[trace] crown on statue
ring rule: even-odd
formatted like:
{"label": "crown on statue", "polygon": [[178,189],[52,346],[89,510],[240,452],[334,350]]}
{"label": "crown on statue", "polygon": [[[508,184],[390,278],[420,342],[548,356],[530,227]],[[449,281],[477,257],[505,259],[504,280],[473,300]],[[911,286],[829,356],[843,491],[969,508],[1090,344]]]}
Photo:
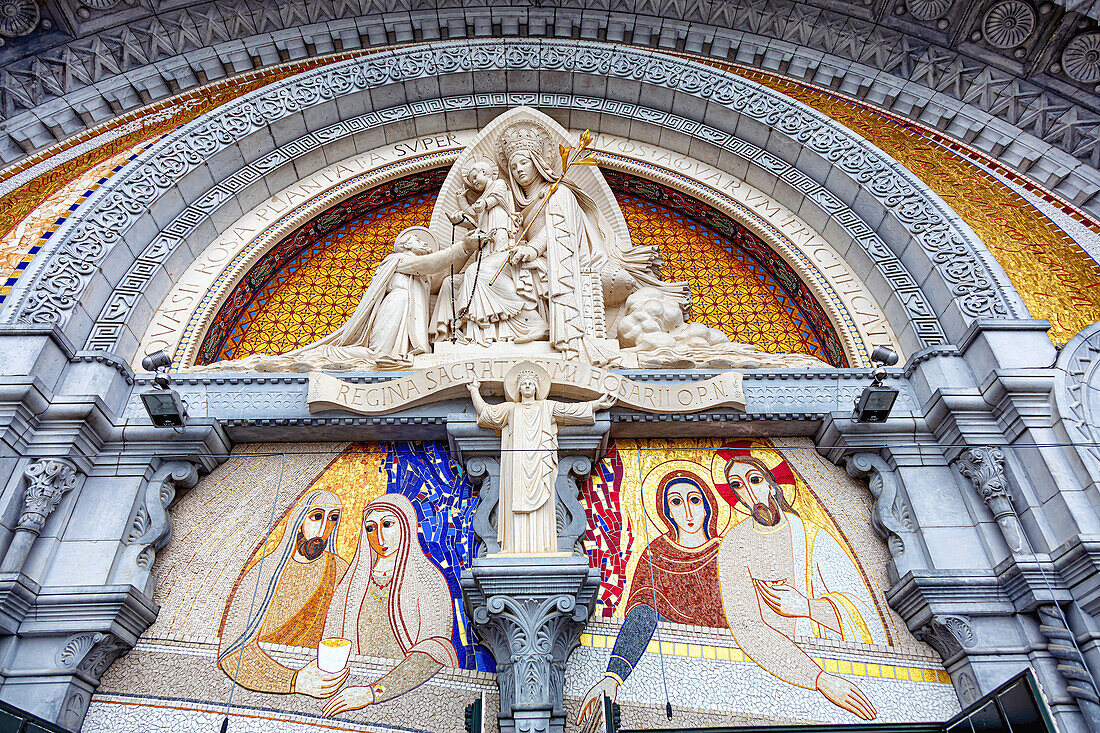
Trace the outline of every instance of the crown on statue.
{"label": "crown on statue", "polygon": [[546,157],[550,144],[550,136],[548,131],[541,126],[529,121],[521,121],[508,126],[500,135],[498,139],[498,150],[501,164],[505,168],[513,154],[520,151],[529,151]]}
{"label": "crown on statue", "polygon": [[538,373],[532,370],[527,369],[519,372],[517,379],[517,383],[524,381],[526,379],[530,379],[538,383],[539,381],[539,377]]}

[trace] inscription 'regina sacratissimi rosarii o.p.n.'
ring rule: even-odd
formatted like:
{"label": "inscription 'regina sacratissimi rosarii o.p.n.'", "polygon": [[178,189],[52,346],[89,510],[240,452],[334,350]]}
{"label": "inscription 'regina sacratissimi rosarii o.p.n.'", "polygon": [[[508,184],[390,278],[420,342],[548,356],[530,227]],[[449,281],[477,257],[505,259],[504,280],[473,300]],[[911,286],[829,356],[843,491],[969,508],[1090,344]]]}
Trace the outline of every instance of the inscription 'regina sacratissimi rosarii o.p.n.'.
{"label": "inscription 'regina sacratissimi rosarii o.p.n.'", "polygon": [[[341,410],[370,415],[387,413],[433,402],[466,397],[466,384],[478,380],[488,391],[501,393],[504,376],[515,363],[515,359],[470,359],[419,369],[387,381],[365,384],[352,383],[318,372],[310,372],[307,402],[311,412]],[[609,393],[617,397],[619,406],[654,413],[675,413],[694,412],[720,407],[744,410],[745,404],[741,373],[732,371],[724,372],[713,378],[689,383],[666,384],[636,381],[613,371],[585,364],[555,359],[533,359],[552,377],[552,394],[568,398],[589,399]]]}

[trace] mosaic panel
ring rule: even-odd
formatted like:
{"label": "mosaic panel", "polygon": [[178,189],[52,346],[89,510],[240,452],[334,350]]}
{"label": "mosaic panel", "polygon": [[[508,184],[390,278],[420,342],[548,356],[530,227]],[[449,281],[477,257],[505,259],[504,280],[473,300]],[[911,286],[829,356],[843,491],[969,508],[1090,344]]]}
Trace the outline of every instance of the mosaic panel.
{"label": "mosaic panel", "polygon": [[[243,447],[173,507],[173,540],[156,559],[160,616],[134,649],[108,669],[82,730],[214,730],[228,709],[234,731],[452,731],[460,729],[465,705],[485,693],[488,705],[497,705],[493,662],[473,640],[457,582],[477,550],[469,525],[476,500],[462,472],[439,443],[336,444]],[[592,566],[601,568],[602,587],[596,614],[566,666],[566,712],[576,722],[591,692],[611,686],[630,729],[665,725],[665,701],[672,702],[677,726],[861,722],[856,712],[879,723],[945,720],[958,710],[955,692],[937,654],[913,638],[885,601],[887,549],[871,526],[870,493],[799,438],[725,442],[714,439],[617,441],[582,492],[591,525],[584,543]]]}
{"label": "mosaic panel", "polygon": [[[567,678],[567,693],[584,702],[596,691],[617,692],[620,704],[653,725],[660,724],[665,701],[754,718],[842,723],[934,720],[946,718],[959,708],[938,655],[912,637],[884,600],[886,551],[870,524],[870,493],[816,454],[807,440],[618,440],[593,475],[583,494],[590,521],[585,543],[591,566],[600,569],[602,582],[595,617],[569,663],[578,672]],[[832,676],[841,676],[851,695],[846,703],[826,694]]]}
{"label": "mosaic panel", "polygon": [[3,303],[26,268],[53,234],[98,188],[146,149],[152,143],[144,142],[111,156],[55,190],[47,196],[24,218],[17,223],[0,238],[0,303]]}
{"label": "mosaic panel", "polygon": [[[331,333],[350,317],[369,282],[372,271],[391,249],[394,236],[408,226],[427,224],[445,170],[436,170],[371,189],[333,208],[303,226],[261,259],[236,286],[205,336],[197,361],[201,364],[259,353],[278,354],[303,346]],[[703,204],[668,188],[626,175],[608,172],[607,177],[617,196],[635,245],[660,245],[665,261],[663,277],[666,281],[688,280],[693,290],[693,319],[724,331],[732,340],[753,344],[772,353],[810,353],[840,367],[847,364],[840,341],[822,308],[791,268],[747,229]]]}
{"label": "mosaic panel", "polygon": [[[982,156],[949,138],[918,128],[907,122],[820,90],[778,77],[717,62],[708,62],[770,87],[808,105],[858,133],[897,160],[933,190],[978,234],[1021,295],[1033,317],[1051,320],[1050,338],[1060,346],[1085,326],[1100,319],[1100,294],[1095,290],[1100,278],[1100,266],[1064,231],[1015,191],[965,158]],[[1081,216],[1073,207],[1028,182],[1025,187],[1061,208],[1067,214]],[[997,164],[992,165],[1013,180],[1027,180]],[[1084,216],[1086,225],[1097,232],[1096,222]]]}

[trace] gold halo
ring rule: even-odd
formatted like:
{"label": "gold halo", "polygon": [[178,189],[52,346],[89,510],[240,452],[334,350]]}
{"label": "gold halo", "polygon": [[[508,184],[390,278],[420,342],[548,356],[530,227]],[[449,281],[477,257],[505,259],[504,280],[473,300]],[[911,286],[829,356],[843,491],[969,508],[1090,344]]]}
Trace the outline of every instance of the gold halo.
{"label": "gold halo", "polygon": [[536,397],[539,400],[544,400],[548,397],[551,385],[551,379],[548,373],[539,365],[529,361],[524,361],[516,364],[509,369],[504,378],[504,388],[507,399],[512,402],[520,401],[518,389],[519,374],[524,371],[533,371],[538,379],[538,385]]}
{"label": "gold halo", "polygon": [[[717,492],[712,481],[708,478],[706,466],[691,460],[681,459],[673,459],[657,465],[650,469],[641,482],[642,499],[645,516],[651,527],[658,528],[657,534],[650,533],[649,540],[653,541],[658,536],[671,530],[664,517],[657,512],[656,500],[658,487],[663,479],[673,472],[684,471],[696,476],[709,492],[713,502],[712,510],[716,517],[716,536],[721,536],[727,530],[731,515],[731,508]],[[645,542],[644,529],[640,532],[635,531],[635,536]]]}

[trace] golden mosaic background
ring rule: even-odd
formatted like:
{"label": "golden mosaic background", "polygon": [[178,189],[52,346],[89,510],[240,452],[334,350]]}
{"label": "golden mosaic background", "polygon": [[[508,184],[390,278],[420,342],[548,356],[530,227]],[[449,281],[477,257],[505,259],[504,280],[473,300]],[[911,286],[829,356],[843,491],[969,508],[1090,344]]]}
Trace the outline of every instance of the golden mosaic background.
{"label": "golden mosaic background", "polygon": [[[964,151],[948,138],[790,79],[700,57],[699,61],[769,86],[832,117],[886,151],[938,193],[981,237],[1019,291],[1033,316],[1050,320],[1052,340],[1061,345],[1084,325],[1100,319],[1100,276],[1096,263],[1042,212],[972,162],[977,159],[996,165],[989,157],[976,151]],[[0,277],[20,274],[10,268],[33,257],[42,239],[27,235],[29,230],[70,215],[71,197],[58,191],[104,162],[248,92],[297,73],[375,51],[359,50],[249,72],[143,107],[33,155],[0,172],[0,181],[27,169],[52,155],[89,141],[113,127],[130,124],[132,132],[96,147],[38,176],[0,199],[0,250],[3,262]],[[1067,214],[1096,232],[1100,232],[1100,223],[1067,204]],[[1025,177],[997,165],[1006,176],[1030,190],[1038,190]]]}
{"label": "golden mosaic background", "polygon": [[1082,328],[1100,319],[1100,267],[1073,239],[1018,193],[928,135],[861,106],[817,90],[762,73],[738,69],[725,64],[712,63],[778,91],[825,114],[866,138],[903,165],[933,190],[975,231],[1007,274],[1033,316],[1051,321],[1050,338],[1061,346]]}
{"label": "golden mosaic background", "polygon": [[[435,192],[391,204],[328,232],[309,252],[281,268],[229,331],[215,360],[242,358],[257,353],[276,355],[303,346],[331,333],[350,318],[378,263],[391,251],[395,235],[408,226],[428,224],[435,201]],[[734,341],[753,344],[771,353],[805,353],[828,359],[823,346],[797,304],[780,284],[751,259],[706,227],[662,205],[627,195],[617,196],[635,245],[660,245],[665,261],[662,278],[668,281],[688,280],[693,292],[693,319],[723,331]]]}

